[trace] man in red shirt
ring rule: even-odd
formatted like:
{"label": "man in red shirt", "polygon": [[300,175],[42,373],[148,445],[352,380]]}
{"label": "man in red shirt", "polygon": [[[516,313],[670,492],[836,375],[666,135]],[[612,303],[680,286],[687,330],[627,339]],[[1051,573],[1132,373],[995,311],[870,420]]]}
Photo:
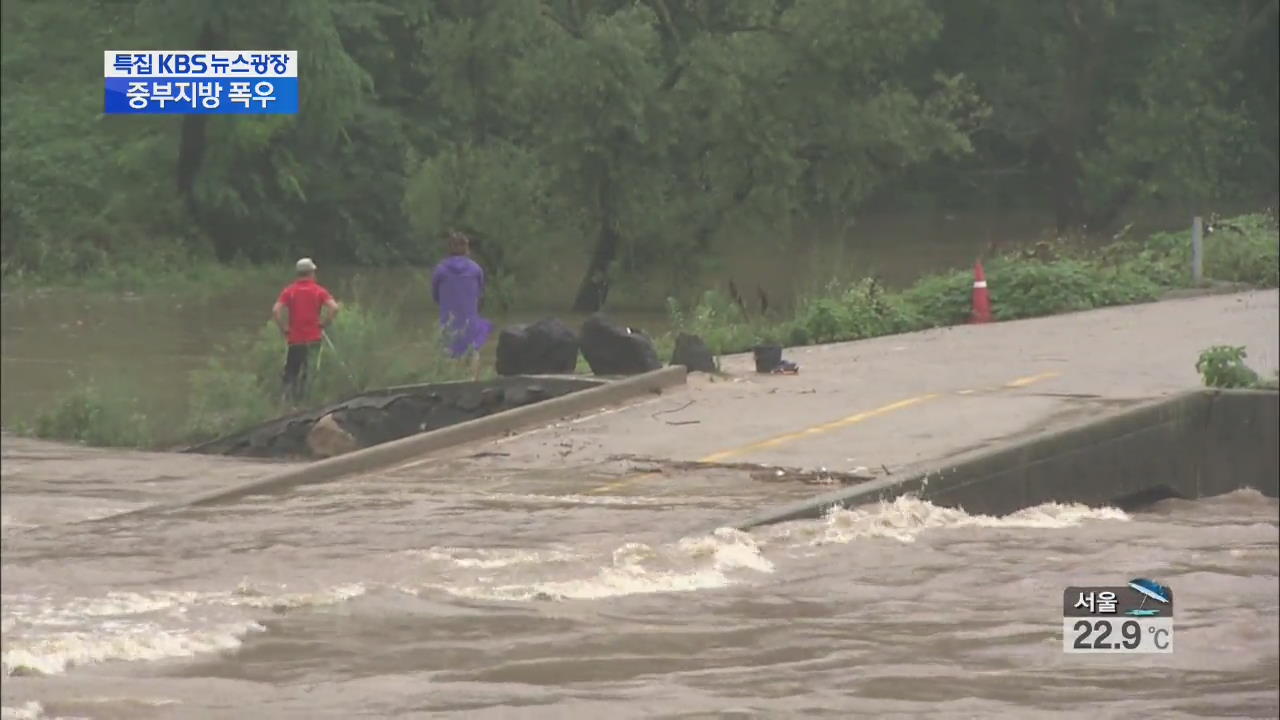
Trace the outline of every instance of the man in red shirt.
{"label": "man in red shirt", "polygon": [[272,310],[273,318],[286,339],[288,347],[283,375],[284,390],[286,397],[294,401],[301,400],[305,390],[308,362],[311,348],[322,341],[324,328],[333,320],[339,309],[339,305],[325,288],[317,283],[315,277],[317,266],[310,258],[302,258],[296,262],[297,279],[282,291]]}

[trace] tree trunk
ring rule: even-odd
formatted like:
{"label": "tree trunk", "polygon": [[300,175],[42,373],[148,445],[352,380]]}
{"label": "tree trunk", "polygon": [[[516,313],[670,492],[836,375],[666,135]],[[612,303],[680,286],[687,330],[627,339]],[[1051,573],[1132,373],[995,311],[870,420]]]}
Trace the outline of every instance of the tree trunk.
{"label": "tree trunk", "polygon": [[1050,141],[1051,153],[1049,160],[1050,166],[1050,185],[1053,198],[1056,226],[1059,233],[1065,233],[1078,230],[1085,224],[1086,208],[1079,183],[1083,172],[1077,157],[1078,147],[1077,138],[1071,130],[1066,128],[1059,128],[1053,132],[1054,138]]}
{"label": "tree trunk", "polygon": [[581,283],[572,308],[574,312],[595,312],[601,309],[606,301],[609,290],[608,272],[617,254],[619,239],[617,227],[616,199],[610,171],[606,169],[601,173],[597,188],[597,200],[600,222],[595,246],[590,263]]}
{"label": "tree trunk", "polygon": [[[175,170],[175,186],[196,226],[204,226],[205,216],[196,198],[195,185],[203,163],[207,147],[206,133],[208,117],[203,115],[186,115],[181,120],[178,154]],[[213,19],[206,19],[197,40],[197,50],[212,50],[227,45],[221,40],[225,34],[216,29]],[[233,240],[224,232],[215,229],[210,234],[213,238],[215,257],[222,262],[232,261],[236,250]]]}
{"label": "tree trunk", "polygon": [[202,164],[205,150],[205,131],[207,123],[207,115],[184,115],[181,122],[180,135],[175,181],[178,192],[189,200],[194,191],[195,182]]}
{"label": "tree trunk", "polygon": [[1094,87],[1100,67],[1109,20],[1102,4],[1093,0],[1067,0],[1065,7],[1066,13],[1067,53],[1060,61],[1064,62],[1060,103],[1049,131],[1050,165],[1050,183],[1053,194],[1057,228],[1059,232],[1080,230],[1087,224],[1089,215],[1081,184],[1084,180],[1084,171],[1079,156],[1083,149],[1086,135],[1092,121]]}

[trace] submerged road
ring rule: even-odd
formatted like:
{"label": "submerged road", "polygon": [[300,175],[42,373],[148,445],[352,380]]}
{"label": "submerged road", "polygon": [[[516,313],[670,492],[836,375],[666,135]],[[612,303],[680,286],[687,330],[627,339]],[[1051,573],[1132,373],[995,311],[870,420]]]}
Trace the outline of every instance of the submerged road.
{"label": "submerged road", "polygon": [[[688,387],[645,402],[499,440],[469,445],[452,454],[471,457],[476,464],[506,468],[618,463],[618,476],[583,491],[626,494],[663,478],[655,473],[629,474],[621,457],[717,463],[751,463],[864,474],[897,474],[1023,434],[1070,424],[1098,413],[1200,386],[1194,365],[1201,351],[1212,345],[1245,345],[1250,366],[1268,376],[1277,369],[1280,292],[1272,290],[1175,300],[1003,323],[938,329],[847,343],[789,349],[784,356],[802,366],[795,376],[755,375],[749,355],[722,358],[728,378],[691,374]],[[402,467],[424,469],[439,459],[424,459]]]}

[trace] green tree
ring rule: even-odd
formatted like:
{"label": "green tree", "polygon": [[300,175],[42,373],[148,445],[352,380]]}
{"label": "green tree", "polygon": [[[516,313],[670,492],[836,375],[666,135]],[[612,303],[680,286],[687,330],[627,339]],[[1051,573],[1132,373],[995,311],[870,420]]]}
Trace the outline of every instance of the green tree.
{"label": "green tree", "polygon": [[[869,207],[923,194],[940,205],[1036,203],[1053,208],[1061,229],[1098,228],[1135,203],[1176,203],[1182,207],[1278,191],[1277,0],[1067,0],[1057,3],[992,0],[226,0],[5,0],[3,7],[3,273],[84,274],[120,263],[175,263],[197,255],[265,262],[301,252],[356,263],[425,262],[437,256],[436,240],[449,228],[463,228],[477,238],[477,253],[497,280],[575,276],[573,306],[582,311],[603,307],[620,279],[685,283],[734,243],[785,242],[802,223],[839,227]],[[295,117],[103,117],[95,48],[284,47],[300,51],[302,111]]]}
{"label": "green tree", "polygon": [[[337,12],[341,0],[226,0],[216,3],[190,3],[183,0],[144,0],[138,12],[161,26],[168,38],[188,36],[197,49],[284,47],[299,51],[300,105],[296,116],[223,117],[185,116],[181,119],[180,147],[176,169],[176,183],[195,222],[212,237],[217,258],[227,261],[238,255],[260,262],[295,249],[308,212],[308,190],[319,182],[326,164],[360,159],[360,151],[352,151],[350,130],[363,110],[372,88],[368,75],[351,57],[342,42],[338,20],[354,16]],[[340,221],[350,218],[350,209],[326,207]],[[329,234],[330,239],[340,238],[335,231],[350,230],[349,223],[340,222]],[[330,192],[314,205],[320,207],[338,194]],[[336,183],[348,179],[339,175],[325,179]]]}
{"label": "green tree", "polygon": [[171,123],[159,118],[118,118],[102,116],[101,48],[150,45],[130,6],[110,3],[16,0],[0,4],[0,87],[3,92],[0,219],[4,275],[28,273],[81,274],[94,272],[110,259],[125,263],[147,256],[182,254],[188,228],[169,179],[173,161],[174,134]]}
{"label": "green tree", "polygon": [[1201,203],[1276,186],[1275,63],[1260,64],[1275,57],[1277,2],[1273,0],[1204,3],[1193,0],[1067,0],[1061,3],[1028,3],[1017,0],[975,0],[963,3],[935,2],[946,26],[935,56],[941,66],[965,71],[994,111],[975,136],[978,153],[967,162],[952,166],[951,186],[1036,187],[1055,212],[1059,229],[1103,228],[1135,201]]}
{"label": "green tree", "polygon": [[923,89],[896,82],[892,73],[938,31],[938,19],[923,3],[885,0],[853,3],[797,2],[704,3],[550,3],[542,17],[549,37],[528,56],[515,91],[529,93],[534,151],[551,173],[551,186],[561,207],[580,206],[592,239],[589,260],[573,304],[577,311],[597,310],[607,299],[611,276],[619,271],[640,272],[658,263],[683,264],[750,222],[761,232],[782,232],[795,217],[815,213],[850,215],[860,200],[894,174],[939,153],[958,154],[968,149],[963,124],[975,109],[961,82],[953,78]]}

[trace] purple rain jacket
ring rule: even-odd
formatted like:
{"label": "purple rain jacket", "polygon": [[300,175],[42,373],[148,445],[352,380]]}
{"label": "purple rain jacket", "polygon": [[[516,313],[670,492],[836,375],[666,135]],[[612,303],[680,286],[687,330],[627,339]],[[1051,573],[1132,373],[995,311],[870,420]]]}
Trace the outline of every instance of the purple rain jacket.
{"label": "purple rain jacket", "polygon": [[432,279],[432,298],[439,305],[441,330],[450,355],[456,358],[483,346],[492,330],[492,324],[479,315],[479,302],[485,289],[485,275],[483,269],[469,257],[462,255],[454,255],[446,258],[436,266]]}

